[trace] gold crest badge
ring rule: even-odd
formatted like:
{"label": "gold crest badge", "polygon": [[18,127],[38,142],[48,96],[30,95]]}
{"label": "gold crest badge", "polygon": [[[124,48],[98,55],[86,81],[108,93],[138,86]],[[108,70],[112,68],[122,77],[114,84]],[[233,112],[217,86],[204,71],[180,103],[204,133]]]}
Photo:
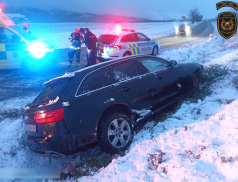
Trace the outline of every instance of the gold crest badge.
{"label": "gold crest badge", "polygon": [[[221,36],[227,39],[231,38],[236,32],[237,30],[237,19],[236,14],[229,12],[223,12],[218,15],[217,26],[219,32]],[[238,4],[230,1],[224,1],[217,3],[217,10],[218,10],[223,7],[231,7],[235,9],[236,11],[238,8]]]}
{"label": "gold crest badge", "polygon": [[223,12],[218,15],[218,19],[217,24],[218,30],[221,36],[227,39],[231,38],[236,32],[237,30],[237,19],[235,14],[230,12]]}

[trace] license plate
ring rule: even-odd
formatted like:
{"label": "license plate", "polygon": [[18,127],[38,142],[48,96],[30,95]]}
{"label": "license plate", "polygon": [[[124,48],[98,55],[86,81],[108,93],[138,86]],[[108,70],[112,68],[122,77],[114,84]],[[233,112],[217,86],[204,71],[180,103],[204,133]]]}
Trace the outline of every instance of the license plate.
{"label": "license plate", "polygon": [[36,125],[28,124],[26,125],[25,126],[25,131],[32,132],[36,132]]}

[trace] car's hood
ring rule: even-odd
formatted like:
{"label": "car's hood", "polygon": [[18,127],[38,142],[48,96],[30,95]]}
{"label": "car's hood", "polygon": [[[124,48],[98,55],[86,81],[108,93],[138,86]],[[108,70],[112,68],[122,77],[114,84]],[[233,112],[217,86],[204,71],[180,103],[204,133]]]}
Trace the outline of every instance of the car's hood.
{"label": "car's hood", "polygon": [[50,43],[40,38],[37,39],[28,41],[30,45],[39,44],[43,44],[45,48],[52,49],[54,49],[54,46]]}

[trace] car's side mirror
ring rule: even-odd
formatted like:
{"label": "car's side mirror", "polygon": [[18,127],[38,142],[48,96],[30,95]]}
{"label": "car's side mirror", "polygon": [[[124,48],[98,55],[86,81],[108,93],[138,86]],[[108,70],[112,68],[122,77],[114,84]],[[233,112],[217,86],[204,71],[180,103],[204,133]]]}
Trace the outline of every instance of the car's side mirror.
{"label": "car's side mirror", "polygon": [[171,67],[175,67],[177,65],[177,61],[173,60],[172,60],[169,62]]}

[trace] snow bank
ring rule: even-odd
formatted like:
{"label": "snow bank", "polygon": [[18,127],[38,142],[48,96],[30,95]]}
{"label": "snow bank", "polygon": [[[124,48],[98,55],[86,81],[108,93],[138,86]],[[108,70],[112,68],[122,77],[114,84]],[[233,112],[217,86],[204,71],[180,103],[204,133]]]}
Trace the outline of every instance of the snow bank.
{"label": "snow bank", "polygon": [[203,100],[200,100],[196,103],[184,102],[178,110],[169,118],[165,122],[159,123],[155,126],[154,122],[147,123],[143,130],[135,135],[133,143],[125,156],[113,160],[107,167],[91,177],[82,177],[77,180],[81,181],[148,181],[237,181],[238,177],[237,173],[238,169],[238,119],[237,115],[238,105],[238,91],[232,81],[237,75],[238,65],[237,57],[238,51],[233,47],[237,44],[238,36],[224,42],[217,34],[210,43],[206,42],[194,45],[188,44],[180,48],[164,51],[162,57],[180,62],[194,62],[203,63],[207,67],[212,66],[217,64],[225,66],[229,69],[229,75],[223,77],[223,79],[218,80],[211,86],[212,94]]}

